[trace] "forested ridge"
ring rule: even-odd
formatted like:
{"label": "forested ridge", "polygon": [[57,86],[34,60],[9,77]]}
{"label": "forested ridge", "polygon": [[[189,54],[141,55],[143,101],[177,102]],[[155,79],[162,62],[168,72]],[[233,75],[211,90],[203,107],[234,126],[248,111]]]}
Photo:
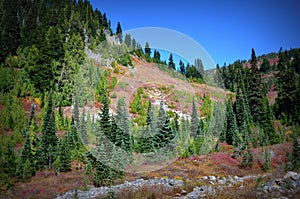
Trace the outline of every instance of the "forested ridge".
{"label": "forested ridge", "polygon": [[[261,166],[262,171],[272,171],[271,157],[266,146],[293,141],[293,152],[286,155],[285,169],[299,171],[300,165],[300,155],[298,142],[300,114],[300,49],[281,50],[277,53],[256,56],[254,48],[248,61],[239,60],[231,64],[222,66],[217,65],[212,77],[205,79],[208,75],[203,66],[201,59],[197,58],[194,64],[185,64],[180,60],[177,68],[171,52],[168,61],[162,61],[158,50],[153,50],[147,41],[144,49],[127,33],[123,39],[121,23],[117,24],[116,31],[112,30],[110,21],[104,12],[93,8],[89,1],[57,0],[17,0],[13,3],[8,0],[1,0],[0,5],[0,89],[0,127],[1,131],[0,148],[0,193],[9,193],[17,183],[25,183],[42,171],[46,179],[51,172],[58,176],[62,173],[70,173],[75,170],[80,170],[82,174],[82,184],[77,188],[87,189],[89,185],[99,186],[110,185],[126,176],[125,169],[133,163],[136,156],[140,154],[152,163],[174,158],[185,158],[219,151],[221,145],[226,143],[232,147],[232,158],[239,160],[240,168],[251,168],[255,163],[252,149],[262,147],[264,151],[264,160]],[[134,93],[130,100],[117,96],[117,90],[121,88],[125,91],[130,86],[118,79],[128,71],[135,69],[135,63],[144,63],[159,68],[161,72],[190,83],[192,88],[206,84],[207,79],[214,81],[213,85],[222,87],[226,95],[223,101],[222,93],[197,92],[193,95],[185,91],[175,90],[173,85],[157,85],[153,87],[141,86]],[[157,92],[163,95],[159,105],[154,105],[150,92]],[[113,112],[111,106],[113,101],[118,101]],[[178,111],[177,106],[187,109]],[[185,101],[184,105],[180,106],[181,100]],[[97,113],[93,112],[92,107],[97,109]]]}

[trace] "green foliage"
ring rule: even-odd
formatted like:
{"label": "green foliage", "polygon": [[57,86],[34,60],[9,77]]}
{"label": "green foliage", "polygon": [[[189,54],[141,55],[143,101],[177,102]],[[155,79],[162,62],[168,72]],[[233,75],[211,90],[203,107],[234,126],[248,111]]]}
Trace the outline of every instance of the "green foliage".
{"label": "green foliage", "polygon": [[267,170],[271,169],[271,161],[270,152],[264,145],[263,149],[264,161],[262,168],[264,172],[269,171]]}
{"label": "green foliage", "polygon": [[7,129],[11,129],[16,131],[20,131],[24,128],[26,119],[26,115],[24,110],[20,99],[15,95],[14,90],[7,94],[6,95],[4,101],[4,107],[0,113],[0,129],[6,128]]}
{"label": "green foliage", "polygon": [[233,103],[231,97],[227,103],[227,113],[226,136],[226,141],[228,144],[232,144],[236,147],[238,147],[242,140],[240,138],[238,129],[237,125],[236,118],[235,114],[233,110]]}
{"label": "green foliage", "polygon": [[67,136],[60,140],[59,149],[59,156],[58,154],[57,159],[59,159],[60,163],[60,171],[65,172],[71,171],[71,167],[72,157],[71,151],[69,143],[69,137]]}
{"label": "green foliage", "polygon": [[193,100],[193,105],[191,119],[190,132],[191,130],[191,137],[195,137],[197,134],[199,124],[199,120],[197,112],[196,103],[194,99]]}
{"label": "green foliage", "polygon": [[135,94],[134,93],[134,97],[132,103],[130,105],[130,112],[135,114],[137,113],[141,113],[142,109],[142,104],[141,95],[143,91],[142,88],[139,88]]}
{"label": "green foliage", "polygon": [[210,117],[212,113],[213,109],[212,111],[212,102],[210,98],[210,96],[205,94],[203,98],[203,103],[201,107],[200,108],[201,112],[203,116]]}
{"label": "green foliage", "polygon": [[253,156],[252,152],[248,149],[247,149],[243,151],[242,154],[242,161],[241,165],[244,167],[251,167],[253,164]]}
{"label": "green foliage", "polygon": [[294,53],[296,58],[291,63],[290,60],[292,55],[289,55],[287,51],[282,52],[282,48],[279,52],[279,62],[277,66],[279,71],[276,75],[276,89],[278,93],[278,96],[275,101],[275,107],[274,105],[275,113],[276,117],[282,120],[283,123],[287,125],[295,124],[299,123],[300,114],[299,109],[300,109],[299,105],[298,100],[300,96],[299,91],[300,91],[299,78],[300,78],[299,71],[300,59],[299,61],[300,54],[300,50],[295,48]]}
{"label": "green foliage", "polygon": [[176,68],[175,69],[175,64],[173,60],[173,56],[171,52],[169,59],[168,65],[170,68],[175,70]]}
{"label": "green foliage", "polygon": [[151,50],[150,46],[148,42],[146,42],[144,52],[145,50],[145,54],[149,57],[151,56]]}
{"label": "green foliage", "polygon": [[127,54],[123,54],[118,58],[117,62],[122,65],[125,66],[130,66],[134,65],[132,64],[131,55],[130,57],[129,53],[125,53]]}
{"label": "green foliage", "polygon": [[43,165],[50,167],[52,166],[50,165],[54,162],[56,155],[56,150],[55,150],[58,143],[58,139],[56,136],[56,127],[53,109],[51,93],[50,94],[48,98],[46,110],[46,114],[43,120],[41,143],[42,150],[40,155],[43,160]]}
{"label": "green foliage", "polygon": [[293,151],[291,157],[292,155],[292,161],[291,168],[292,170],[296,170],[300,169],[300,148],[296,134],[295,132],[293,135]]}

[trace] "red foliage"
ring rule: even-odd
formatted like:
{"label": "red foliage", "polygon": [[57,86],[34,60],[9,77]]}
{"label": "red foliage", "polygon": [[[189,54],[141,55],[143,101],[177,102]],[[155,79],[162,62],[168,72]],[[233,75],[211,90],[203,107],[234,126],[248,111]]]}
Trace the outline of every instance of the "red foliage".
{"label": "red foliage", "polygon": [[221,153],[220,151],[219,153],[215,153],[211,155],[209,159],[215,164],[218,165],[222,164],[235,165],[239,164],[239,160],[232,158],[231,153],[227,152]]}

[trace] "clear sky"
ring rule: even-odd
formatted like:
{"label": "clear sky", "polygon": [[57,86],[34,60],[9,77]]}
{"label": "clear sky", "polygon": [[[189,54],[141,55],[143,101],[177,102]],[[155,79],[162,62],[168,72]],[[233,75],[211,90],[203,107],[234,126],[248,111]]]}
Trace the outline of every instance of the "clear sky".
{"label": "clear sky", "polygon": [[257,55],[273,52],[278,52],[280,47],[287,49],[300,47],[300,0],[253,0],[249,1],[235,0],[171,0],[150,0],[146,1],[136,0],[91,0],[94,9],[97,8],[103,13],[105,12],[111,21],[113,31],[116,31],[116,25],[119,20],[124,31],[137,28],[148,27],[158,27],[171,29],[187,35],[197,41],[209,54],[215,62],[222,66],[224,62],[231,63],[238,59],[244,60],[250,59],[251,53],[251,48],[255,49]]}

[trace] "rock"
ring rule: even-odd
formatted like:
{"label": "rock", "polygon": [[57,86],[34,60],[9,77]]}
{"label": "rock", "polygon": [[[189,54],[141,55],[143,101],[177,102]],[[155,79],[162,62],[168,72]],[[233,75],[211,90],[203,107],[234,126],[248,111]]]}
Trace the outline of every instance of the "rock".
{"label": "rock", "polygon": [[272,181],[265,183],[262,187],[258,188],[257,193],[257,197],[260,198],[263,196],[267,198],[286,198],[288,195],[288,198],[293,198],[300,190],[300,174],[293,172],[289,172],[281,179],[276,179]]}
{"label": "rock", "polygon": [[218,181],[218,183],[223,185],[226,184],[227,181],[225,177],[221,178],[219,178]]}
{"label": "rock", "polygon": [[182,196],[187,195],[187,191],[183,190],[182,189],[181,195],[184,195]]}
{"label": "rock", "polygon": [[215,182],[216,181],[216,177],[214,176],[210,176],[207,178],[211,181]]}
{"label": "rock", "polygon": [[295,172],[289,171],[291,172],[289,172],[282,178],[285,180],[291,179],[294,180],[299,180],[300,178],[300,174],[299,174]]}
{"label": "rock", "polygon": [[126,181],[122,184],[117,185],[109,187],[105,187],[93,188],[87,191],[70,191],[57,197],[57,199],[66,199],[73,198],[75,197],[84,199],[85,198],[93,198],[108,194],[110,191],[117,192],[123,191],[121,190],[125,188],[136,190],[143,186],[147,185],[149,186],[158,185],[162,185],[168,188],[172,188],[175,186],[183,186],[183,182],[182,180],[168,179],[163,179],[154,178],[156,179],[145,180],[143,179],[139,179],[135,181],[130,182]]}

